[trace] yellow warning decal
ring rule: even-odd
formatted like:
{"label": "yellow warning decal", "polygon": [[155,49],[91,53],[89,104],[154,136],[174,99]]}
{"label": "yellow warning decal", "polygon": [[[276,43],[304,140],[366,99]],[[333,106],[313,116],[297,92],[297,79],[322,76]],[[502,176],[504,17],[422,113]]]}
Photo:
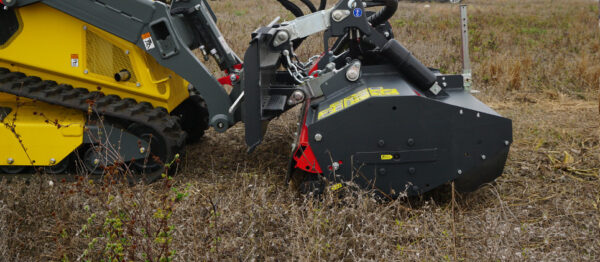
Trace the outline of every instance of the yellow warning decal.
{"label": "yellow warning decal", "polygon": [[393,88],[391,89],[385,89],[382,87],[372,87],[368,89],[371,96],[398,96],[399,94],[398,90]]}
{"label": "yellow warning decal", "polygon": [[318,117],[319,121],[322,118],[329,116],[335,113],[343,110],[344,108],[343,100],[341,100],[334,103],[333,103],[327,108],[319,112]]}
{"label": "yellow warning decal", "polygon": [[393,158],[393,156],[389,154],[384,154],[382,155],[381,156],[381,160],[392,160]]}
{"label": "yellow warning decal", "polygon": [[336,191],[342,188],[343,185],[341,183],[337,183],[339,184],[336,184],[330,187],[331,192],[332,191]]}
{"label": "yellow warning decal", "polygon": [[367,89],[363,89],[344,98],[331,104],[326,108],[322,110],[318,113],[318,120],[327,117],[350,107],[354,105],[371,97],[392,96],[396,96],[400,95],[397,89],[394,88],[386,89],[382,87],[371,87]]}
{"label": "yellow warning decal", "polygon": [[370,97],[369,91],[366,89],[360,91],[345,98],[344,99],[344,108],[347,108],[354,105],[355,104],[367,99]]}

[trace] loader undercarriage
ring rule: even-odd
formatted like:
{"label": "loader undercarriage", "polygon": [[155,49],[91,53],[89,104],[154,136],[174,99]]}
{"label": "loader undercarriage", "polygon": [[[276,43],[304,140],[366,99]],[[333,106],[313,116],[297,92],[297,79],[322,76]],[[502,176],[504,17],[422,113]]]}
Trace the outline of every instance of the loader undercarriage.
{"label": "loader undercarriage", "polygon": [[[23,98],[30,99],[32,103],[41,102],[57,106],[48,110],[79,110],[82,122],[77,123],[77,127],[62,124],[64,120],[48,119],[43,116],[52,114],[37,105],[37,111],[25,113],[41,116],[37,124],[60,130],[70,128],[80,129],[71,135],[84,144],[76,143],[72,149],[62,144],[63,149],[69,150],[69,154],[57,157],[56,152],[59,148],[44,148],[44,144],[28,144],[31,139],[19,139],[20,145],[27,156],[25,160],[10,155],[9,151],[0,151],[2,161],[0,171],[10,174],[33,171],[27,167],[44,167],[53,173],[66,171],[72,166],[64,163],[73,159],[74,150],[78,148],[82,151],[79,156],[88,172],[101,175],[105,167],[120,163],[139,173],[146,173],[146,181],[153,181],[160,177],[162,170],[162,164],[172,160],[175,155],[180,153],[184,145],[186,136],[179,123],[178,117],[169,115],[164,109],[156,108],[145,102],[138,103],[132,99],[122,99],[115,95],[104,95],[100,87],[98,91],[91,92],[83,88],[77,88],[17,72],[11,72],[7,69],[0,67],[0,92],[14,96],[14,101],[4,105],[12,112],[5,115],[5,127],[17,137],[23,136],[18,120],[26,116],[17,113],[22,105]],[[32,159],[33,155],[39,156]]]}

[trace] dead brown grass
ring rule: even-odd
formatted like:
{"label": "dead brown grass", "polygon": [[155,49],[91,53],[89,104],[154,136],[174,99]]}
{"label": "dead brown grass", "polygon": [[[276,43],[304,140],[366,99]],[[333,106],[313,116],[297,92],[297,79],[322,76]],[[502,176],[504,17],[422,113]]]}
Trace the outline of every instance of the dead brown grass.
{"label": "dead brown grass", "polygon": [[[272,123],[265,141],[253,155],[246,155],[243,140],[243,125],[238,125],[223,135],[210,131],[202,142],[188,149],[186,166],[175,178],[174,188],[188,195],[175,204],[169,223],[174,227],[169,248],[176,251],[174,258],[179,261],[216,260],[326,260],[429,261],[452,260],[481,261],[600,261],[600,123],[597,101],[600,72],[596,2],[580,0],[495,1],[471,0],[469,4],[475,88],[483,92],[477,96],[502,114],[513,119],[515,141],[503,176],[495,183],[470,194],[458,195],[454,213],[448,191],[429,194],[420,199],[404,200],[382,203],[365,193],[348,192],[343,196],[326,195],[322,201],[313,201],[298,195],[285,187],[284,176],[296,116],[292,111]],[[48,182],[53,178],[44,176],[29,182],[0,183],[0,260],[77,260],[101,230],[109,209],[102,207],[106,200],[90,197],[86,190],[100,190],[100,186],[55,182],[51,187]],[[393,20],[396,37],[428,65],[450,72],[460,72],[458,6],[431,3],[430,9],[415,3],[403,3]],[[257,27],[266,24],[276,15],[292,18],[272,0],[240,1],[211,1],[220,19],[219,24],[235,51],[242,55],[249,41],[249,33]],[[160,205],[160,196],[173,192],[159,184],[132,187],[112,186],[113,197],[133,195],[148,204],[138,208],[144,214],[153,214]],[[299,53],[305,57],[320,52],[319,39],[310,39]],[[99,218],[89,223],[91,237],[78,233],[93,212]],[[102,256],[102,246],[98,245],[92,258],[98,261]],[[128,205],[113,204],[117,210]]]}

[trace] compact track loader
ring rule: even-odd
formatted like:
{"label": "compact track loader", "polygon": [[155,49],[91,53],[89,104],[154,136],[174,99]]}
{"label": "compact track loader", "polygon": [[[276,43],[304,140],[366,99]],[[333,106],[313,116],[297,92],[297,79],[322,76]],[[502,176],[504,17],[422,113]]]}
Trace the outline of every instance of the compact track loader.
{"label": "compact track loader", "polygon": [[[169,3],[146,0],[0,0],[0,171],[5,174],[23,174],[41,168],[50,173],[71,172],[76,158],[90,173],[100,175],[114,165],[126,165],[148,181],[157,180],[167,164],[183,150],[185,144],[199,139],[209,126],[222,133],[240,121],[245,124],[245,138],[249,153],[260,144],[270,121],[297,105],[303,106],[289,164],[289,177],[305,176],[304,184],[353,182],[361,187],[392,196],[406,192],[409,196],[422,193],[454,180],[457,188],[464,191],[473,190],[501,175],[512,141],[511,121],[503,117],[470,95],[464,75],[447,75],[426,67],[395,39],[388,21],[398,8],[397,0],[341,0],[327,10],[325,0],[317,7],[307,0],[302,0],[313,13],[305,15],[298,6],[288,0],[278,0],[298,18],[284,23],[277,20],[252,32],[243,60],[233,52],[216,26],[217,19],[206,0],[174,0]],[[308,37],[320,33],[323,38],[323,52],[303,63],[293,51]],[[195,53],[207,59],[212,57],[228,76],[218,79],[211,75]],[[234,88],[228,93],[222,85],[230,85]],[[367,11],[379,6],[378,12]]]}

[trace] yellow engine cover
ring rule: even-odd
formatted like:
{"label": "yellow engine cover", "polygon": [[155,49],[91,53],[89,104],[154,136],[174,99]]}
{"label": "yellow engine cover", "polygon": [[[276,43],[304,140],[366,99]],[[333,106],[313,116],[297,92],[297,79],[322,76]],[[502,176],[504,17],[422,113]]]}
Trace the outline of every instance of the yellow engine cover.
{"label": "yellow engine cover", "polygon": [[18,99],[11,95],[0,93],[0,107],[10,108],[11,112],[0,122],[0,165],[27,166],[52,166],[59,163],[80,145],[82,144],[85,119],[84,113],[78,110],[69,109],[23,98]]}
{"label": "yellow engine cover", "polygon": [[[124,98],[132,98],[139,102],[148,102],[157,107],[163,107],[170,112],[188,97],[188,82],[170,70],[159,65],[154,58],[136,45],[41,3],[38,3],[15,9],[21,27],[14,37],[0,48],[0,66],[44,79],[97,91],[99,87],[106,95],[114,94]],[[129,70],[131,77],[126,81],[116,81],[113,76],[122,70]]]}

